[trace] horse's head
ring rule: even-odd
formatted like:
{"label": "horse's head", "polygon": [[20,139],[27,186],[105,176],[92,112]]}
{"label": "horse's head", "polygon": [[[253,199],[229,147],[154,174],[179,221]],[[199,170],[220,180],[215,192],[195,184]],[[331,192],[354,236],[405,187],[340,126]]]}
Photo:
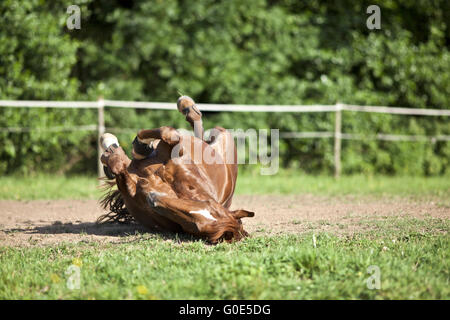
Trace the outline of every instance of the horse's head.
{"label": "horse's head", "polygon": [[[249,235],[244,229],[241,219],[247,217],[254,217],[254,212],[240,209],[232,211],[210,200],[208,208],[210,211],[210,217],[214,217],[215,221],[211,222],[211,220],[207,221],[210,222],[204,226],[204,230],[209,241],[215,243],[222,241],[230,242],[234,241],[238,241]],[[202,211],[206,212],[207,214],[207,209]]]}
{"label": "horse's head", "polygon": [[238,241],[249,235],[244,229],[241,219],[245,217],[253,217],[255,213],[249,211],[240,209],[238,210],[232,211],[224,209],[227,213],[227,217],[219,218],[216,226],[215,227],[216,230],[211,234],[209,236],[208,240],[213,243],[216,243],[222,241],[230,242],[234,241]]}
{"label": "horse's head", "polygon": [[211,200],[203,201],[175,198],[159,192],[148,192],[147,201],[151,208],[160,214],[168,217],[180,224],[185,231],[194,234],[205,237],[212,243],[223,241],[231,242],[240,240],[249,234],[244,230],[241,219],[245,217],[253,217],[255,213],[244,210],[238,210],[232,211],[224,207],[215,201]]}

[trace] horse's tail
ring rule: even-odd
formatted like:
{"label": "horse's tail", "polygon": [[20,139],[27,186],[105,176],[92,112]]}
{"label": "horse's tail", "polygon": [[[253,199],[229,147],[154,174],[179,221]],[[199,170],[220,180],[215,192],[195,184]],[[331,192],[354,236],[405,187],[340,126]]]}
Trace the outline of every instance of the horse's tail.
{"label": "horse's tail", "polygon": [[100,200],[100,204],[104,210],[108,210],[108,213],[102,215],[98,218],[96,222],[99,223],[115,222],[120,223],[130,223],[134,221],[133,217],[128,211],[124,203],[123,198],[119,190],[115,189],[114,190],[115,182],[106,180],[104,185],[105,192],[104,196]]}

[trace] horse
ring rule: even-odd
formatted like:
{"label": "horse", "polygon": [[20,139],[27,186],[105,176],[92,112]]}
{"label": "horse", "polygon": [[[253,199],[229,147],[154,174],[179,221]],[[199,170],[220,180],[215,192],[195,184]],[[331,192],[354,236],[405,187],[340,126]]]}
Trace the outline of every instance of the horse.
{"label": "horse", "polygon": [[237,210],[230,210],[238,173],[236,145],[230,132],[218,126],[211,130],[210,138],[204,140],[204,131],[202,121],[202,115],[193,99],[187,96],[181,96],[177,102],[177,110],[184,115],[194,131],[194,136],[181,133],[172,127],[166,126],[154,129],[139,130],[133,142],[132,159],[127,156],[114,135],[107,133],[101,136],[100,142],[104,151],[101,158],[110,186],[117,185],[117,190],[110,189],[102,199],[103,208],[110,210],[108,214],[101,216],[97,221],[128,221],[132,219],[149,228],[156,228],[177,233],[183,232],[205,239],[211,243],[238,241],[249,235],[244,229],[241,218],[254,216],[254,212],[241,209]]}

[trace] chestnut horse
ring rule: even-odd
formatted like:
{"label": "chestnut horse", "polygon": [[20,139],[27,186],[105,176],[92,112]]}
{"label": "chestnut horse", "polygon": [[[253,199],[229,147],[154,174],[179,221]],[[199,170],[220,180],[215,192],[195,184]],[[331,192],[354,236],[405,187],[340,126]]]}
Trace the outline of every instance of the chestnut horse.
{"label": "chestnut horse", "polygon": [[231,211],[230,208],[237,178],[237,156],[233,136],[222,127],[215,127],[211,132],[211,138],[205,142],[201,114],[191,97],[182,96],[177,101],[178,110],[185,115],[194,130],[194,136],[182,134],[173,128],[168,126],[147,130],[140,130],[133,143],[132,160],[129,159],[119,144],[116,137],[107,133],[101,137],[101,143],[104,150],[101,159],[108,177],[116,180],[110,185],[117,185],[118,190],[109,192],[102,201],[104,208],[109,208],[110,212],[99,218],[99,221],[128,219],[132,217],[140,223],[149,228],[158,227],[167,231],[188,233],[206,239],[212,243],[239,240],[249,234],[243,229],[241,218],[254,216],[253,212],[242,210]]}

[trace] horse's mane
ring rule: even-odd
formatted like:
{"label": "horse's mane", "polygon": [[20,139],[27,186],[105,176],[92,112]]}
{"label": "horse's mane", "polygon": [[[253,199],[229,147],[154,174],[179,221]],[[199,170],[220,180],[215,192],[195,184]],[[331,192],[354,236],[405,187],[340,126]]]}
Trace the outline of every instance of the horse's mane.
{"label": "horse's mane", "polygon": [[104,179],[104,183],[102,186],[105,192],[104,196],[100,199],[100,203],[103,209],[110,211],[97,219],[97,223],[101,223],[114,222],[126,224],[134,222],[134,218],[128,211],[124,203],[123,198],[119,190],[115,189],[116,184],[115,181],[111,180]]}

